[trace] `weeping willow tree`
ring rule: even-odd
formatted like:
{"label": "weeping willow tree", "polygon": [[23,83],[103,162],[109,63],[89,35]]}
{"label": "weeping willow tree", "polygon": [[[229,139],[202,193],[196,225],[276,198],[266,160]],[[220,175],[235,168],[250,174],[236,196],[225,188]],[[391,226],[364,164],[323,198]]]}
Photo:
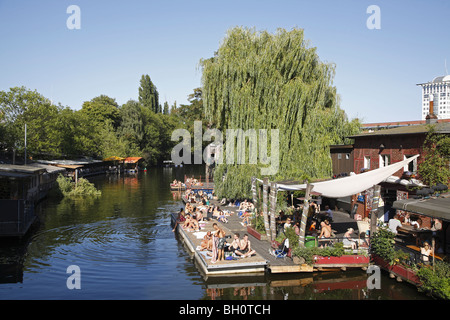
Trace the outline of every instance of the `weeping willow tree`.
{"label": "weeping willow tree", "polygon": [[[321,62],[314,47],[310,47],[302,29],[295,29],[288,31],[280,29],[274,34],[265,31],[259,32],[252,29],[237,27],[229,30],[213,58],[201,60],[204,110],[207,120],[223,131],[230,128],[251,129],[279,129],[279,171],[268,178],[272,180],[293,179],[297,180],[310,179],[323,179],[331,176],[332,166],[328,145],[344,142],[345,136],[359,131],[359,120],[348,121],[346,114],[339,106],[339,98],[333,83],[335,72],[334,64]],[[217,167],[214,179],[217,195],[234,198],[250,197],[250,176],[260,176],[260,164],[229,164],[225,162]],[[270,150],[271,140],[269,135],[267,150]]]}

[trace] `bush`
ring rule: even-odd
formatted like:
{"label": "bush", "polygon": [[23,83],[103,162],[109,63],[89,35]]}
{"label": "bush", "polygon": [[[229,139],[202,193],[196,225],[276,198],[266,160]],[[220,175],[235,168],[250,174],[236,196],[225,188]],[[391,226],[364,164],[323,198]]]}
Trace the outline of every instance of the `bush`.
{"label": "bush", "polygon": [[371,251],[380,257],[391,265],[400,264],[410,257],[408,254],[401,250],[396,250],[394,247],[395,239],[395,234],[388,229],[384,228],[378,228],[373,237],[371,241]]}
{"label": "bush", "polygon": [[298,246],[293,250],[292,254],[297,257],[305,259],[305,263],[309,264],[313,264],[313,256],[316,255],[320,256],[327,257],[333,256],[338,257],[345,255],[346,253],[343,247],[343,243],[338,242],[340,243],[336,243],[332,246],[322,248],[316,247],[302,247]]}
{"label": "bush", "polygon": [[101,191],[95,188],[94,184],[89,182],[87,179],[82,178],[78,179],[78,183],[76,185],[71,179],[60,174],[57,179],[57,183],[60,191],[63,196],[68,197],[92,196],[101,196]]}
{"label": "bush", "polygon": [[446,299],[450,299],[450,266],[447,262],[437,261],[435,263],[434,272],[430,266],[420,268],[416,273],[423,285],[418,289],[423,292],[429,292],[433,296],[437,298]]}

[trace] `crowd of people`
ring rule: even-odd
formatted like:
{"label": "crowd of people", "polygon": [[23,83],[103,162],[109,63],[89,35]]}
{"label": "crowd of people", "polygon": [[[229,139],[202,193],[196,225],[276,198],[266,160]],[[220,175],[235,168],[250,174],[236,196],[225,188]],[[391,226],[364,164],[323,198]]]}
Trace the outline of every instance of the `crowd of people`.
{"label": "crowd of people", "polygon": [[[241,239],[238,233],[233,234],[234,238],[231,241],[231,235],[227,235],[223,228],[221,228],[217,222],[228,223],[228,219],[233,213],[228,210],[224,210],[218,205],[210,204],[211,194],[201,191],[195,192],[188,188],[184,194],[186,202],[185,207],[180,209],[175,225],[172,231],[175,231],[179,223],[183,229],[189,232],[198,232],[202,229],[201,225],[210,221],[214,221],[212,225],[213,229],[206,232],[198,248],[201,251],[207,251],[212,258],[213,263],[226,259],[234,259],[250,257],[256,253],[252,248],[247,233]],[[249,224],[249,219],[252,213],[255,208],[252,202],[245,200],[239,203],[233,201],[233,205],[238,205],[237,213],[245,225]]]}
{"label": "crowd of people", "polygon": [[[407,228],[412,228],[413,231],[424,231],[422,232],[413,232],[411,235],[416,246],[420,248],[421,259],[424,264],[430,264],[430,255],[437,253],[438,254],[443,254],[444,252],[442,245],[441,246],[443,236],[442,221],[434,217],[431,221],[431,226],[426,228],[420,216],[413,216],[408,212],[403,216],[396,214],[389,220],[387,226],[390,231],[396,235],[398,235],[399,230],[410,230]],[[434,249],[430,244],[434,239]]]}

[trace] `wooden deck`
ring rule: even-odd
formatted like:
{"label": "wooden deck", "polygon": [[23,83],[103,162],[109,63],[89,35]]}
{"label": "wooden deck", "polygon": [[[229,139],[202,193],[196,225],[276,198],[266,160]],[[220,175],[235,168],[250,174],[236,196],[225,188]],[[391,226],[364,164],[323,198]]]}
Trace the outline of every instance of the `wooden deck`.
{"label": "wooden deck", "polygon": [[[178,225],[177,231],[181,238],[192,255],[203,274],[207,276],[218,275],[260,274],[265,272],[276,273],[310,273],[316,271],[328,270],[326,266],[312,266],[305,264],[301,265],[295,264],[291,258],[277,258],[269,253],[271,246],[270,241],[266,240],[259,240],[247,232],[247,228],[241,224],[241,219],[236,215],[236,207],[221,206],[222,210],[228,210],[233,213],[228,219],[228,223],[221,223],[214,219],[201,225],[201,232],[206,232],[213,229],[211,224],[216,223],[226,231],[226,235],[233,236],[235,232],[239,233],[241,238],[247,233],[252,247],[258,253],[254,256],[237,260],[226,260],[213,263],[201,252],[195,249],[200,245],[203,233],[188,232]],[[334,218],[335,222],[331,225],[340,235],[350,227],[359,230],[356,221],[348,217],[348,213],[334,212]],[[354,267],[362,267],[368,264],[354,265]],[[172,222],[175,223],[175,215],[172,213]],[[346,266],[337,266],[344,270]],[[196,237],[200,235],[200,240]]]}

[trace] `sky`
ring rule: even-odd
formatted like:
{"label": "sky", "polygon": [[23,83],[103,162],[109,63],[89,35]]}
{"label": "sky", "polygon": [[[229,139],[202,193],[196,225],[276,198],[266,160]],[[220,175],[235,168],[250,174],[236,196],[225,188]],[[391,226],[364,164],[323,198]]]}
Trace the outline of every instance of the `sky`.
{"label": "sky", "polygon": [[[336,72],[333,83],[340,97],[340,105],[351,119],[358,116],[364,123],[421,120],[421,89],[416,85],[446,74],[445,61],[450,59],[450,43],[448,35],[448,19],[450,12],[450,1],[440,0],[421,1],[347,0],[288,1],[246,0],[210,1],[196,0],[185,1],[41,0],[0,0],[0,90],[7,91],[12,87],[23,86],[40,93],[54,102],[78,110],[84,102],[102,94],[115,98],[119,105],[138,98],[139,80],[143,74],[148,74],[158,89],[161,105],[165,100],[171,105],[176,101],[177,105],[189,103],[187,98],[194,88],[201,87],[201,71],[199,61],[213,56],[230,28],[238,26],[274,32],[279,28],[289,29],[303,28],[311,47],[316,47],[319,58],[323,61],[335,64]],[[73,11],[66,12],[71,4],[79,7],[79,29],[70,29],[67,24],[74,21]],[[378,29],[368,28],[367,21],[380,23]],[[378,6],[379,14],[367,10],[370,5]]]}

